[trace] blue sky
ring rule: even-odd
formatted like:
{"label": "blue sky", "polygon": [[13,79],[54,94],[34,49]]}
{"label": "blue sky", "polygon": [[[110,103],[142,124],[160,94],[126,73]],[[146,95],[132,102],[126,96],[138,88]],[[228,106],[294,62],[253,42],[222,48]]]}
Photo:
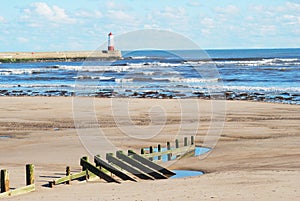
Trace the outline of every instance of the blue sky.
{"label": "blue sky", "polygon": [[176,32],[189,38],[199,45],[202,49],[260,48],[275,48],[300,47],[300,0],[270,0],[266,1],[260,0],[211,0],[207,1],[201,0],[153,0],[149,1],[135,0],[112,0],[108,1],[92,0],[62,0],[58,1],[52,0],[10,0],[1,2],[0,13],[0,51],[52,51],[75,50],[94,50],[106,40],[107,33],[111,31],[116,35],[120,35],[132,31],[148,28],[162,29]]}

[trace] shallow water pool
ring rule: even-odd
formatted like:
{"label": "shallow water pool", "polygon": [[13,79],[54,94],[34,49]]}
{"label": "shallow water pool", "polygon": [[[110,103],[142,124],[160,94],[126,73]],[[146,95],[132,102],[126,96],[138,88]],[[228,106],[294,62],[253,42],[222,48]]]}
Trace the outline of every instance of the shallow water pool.
{"label": "shallow water pool", "polygon": [[188,177],[196,176],[204,174],[204,173],[200,171],[184,170],[171,170],[177,174],[170,177],[171,179],[175,178],[179,178]]}
{"label": "shallow water pool", "polygon": [[0,139],[5,139],[12,138],[10,136],[0,136]]}

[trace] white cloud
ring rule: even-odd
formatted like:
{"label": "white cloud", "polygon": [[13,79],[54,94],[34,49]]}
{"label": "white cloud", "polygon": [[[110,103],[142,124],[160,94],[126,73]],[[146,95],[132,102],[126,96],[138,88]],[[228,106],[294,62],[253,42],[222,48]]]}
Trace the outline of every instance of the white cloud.
{"label": "white cloud", "polygon": [[268,35],[273,34],[276,30],[276,26],[274,25],[263,25],[260,27],[260,31],[262,35]]}
{"label": "white cloud", "polygon": [[108,10],[107,13],[107,17],[109,17],[111,19],[119,21],[133,22],[135,21],[135,17],[131,15],[127,12],[125,12],[121,10]]}
{"label": "white cloud", "polygon": [[45,19],[56,24],[72,24],[76,22],[76,20],[67,15],[66,10],[55,5],[51,6],[43,2],[34,2],[36,3],[32,3],[30,8],[27,8],[23,10],[24,15],[20,18],[24,21],[30,22],[29,23],[29,25],[34,27],[36,26],[40,26],[42,23],[42,19],[44,20]]}
{"label": "white cloud", "polygon": [[172,19],[175,20],[181,20],[186,18],[186,12],[185,8],[181,8],[169,7],[170,6],[166,7],[162,10],[160,11],[158,15],[161,17],[166,18]]}
{"label": "white cloud", "polygon": [[19,37],[17,38],[18,42],[23,43],[27,43],[29,40],[27,38],[23,37]]}
{"label": "white cloud", "polygon": [[284,15],[283,17],[287,22],[287,24],[291,25],[295,25],[299,24],[300,26],[300,16],[290,15],[286,14],[288,15]]}
{"label": "white cloud", "polygon": [[111,1],[107,1],[106,4],[107,8],[112,9],[118,8],[117,7],[116,3]]}
{"label": "white cloud", "polygon": [[300,0],[299,3],[287,2],[286,4],[286,8],[289,10],[299,11],[300,13]]}
{"label": "white cloud", "polygon": [[215,23],[214,19],[207,17],[202,18],[204,19],[200,19],[200,23],[203,27],[201,29],[201,33],[204,35],[210,35],[213,31],[213,30],[216,26],[216,21]]}
{"label": "white cloud", "polygon": [[216,13],[227,15],[235,15],[239,13],[240,11],[240,10],[237,6],[233,5],[229,5],[225,7],[217,7],[214,9]]}
{"label": "white cloud", "polygon": [[299,33],[300,27],[300,4],[293,2],[287,2],[281,5],[275,6],[266,7],[268,6],[257,6],[250,8],[252,10],[257,26],[262,34],[270,34],[275,32],[276,31],[281,33],[279,34],[283,34],[286,35],[289,33]]}
{"label": "white cloud", "polygon": [[84,10],[80,10],[78,11],[77,11],[75,15],[76,17],[91,18],[102,18],[103,16],[103,14],[99,11],[95,10],[97,11],[88,11]]}
{"label": "white cloud", "polygon": [[216,24],[214,20],[214,19],[207,17],[206,17],[202,19],[201,18],[200,23],[204,26],[206,27],[204,28],[211,28],[209,29],[215,28]]}
{"label": "white cloud", "polygon": [[155,24],[145,24],[144,27],[144,29],[155,29],[159,28],[159,25]]}
{"label": "white cloud", "polygon": [[199,1],[191,0],[187,3],[188,6],[195,7],[199,7],[201,5]]}
{"label": "white cloud", "polygon": [[109,0],[111,1],[107,1],[105,4],[108,10],[129,10],[128,4],[126,4],[120,3],[123,1],[119,1],[116,3],[115,1]]}
{"label": "white cloud", "polygon": [[5,23],[6,21],[6,19],[2,16],[0,16],[0,23]]}

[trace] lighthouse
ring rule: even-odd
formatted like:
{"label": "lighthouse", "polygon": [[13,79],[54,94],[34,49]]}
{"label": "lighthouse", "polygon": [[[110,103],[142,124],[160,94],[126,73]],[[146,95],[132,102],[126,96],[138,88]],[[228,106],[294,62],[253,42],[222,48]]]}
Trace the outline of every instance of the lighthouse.
{"label": "lighthouse", "polygon": [[113,34],[110,32],[108,35],[108,51],[114,51],[114,41]]}

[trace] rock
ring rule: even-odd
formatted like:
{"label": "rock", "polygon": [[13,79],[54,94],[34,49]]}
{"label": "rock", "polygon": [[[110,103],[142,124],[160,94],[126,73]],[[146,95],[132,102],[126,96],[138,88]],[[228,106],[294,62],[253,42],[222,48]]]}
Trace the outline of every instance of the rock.
{"label": "rock", "polygon": [[248,97],[248,93],[240,93],[239,96],[244,96]]}
{"label": "rock", "polygon": [[264,93],[256,92],[253,94],[257,96],[261,96],[266,95]]}

